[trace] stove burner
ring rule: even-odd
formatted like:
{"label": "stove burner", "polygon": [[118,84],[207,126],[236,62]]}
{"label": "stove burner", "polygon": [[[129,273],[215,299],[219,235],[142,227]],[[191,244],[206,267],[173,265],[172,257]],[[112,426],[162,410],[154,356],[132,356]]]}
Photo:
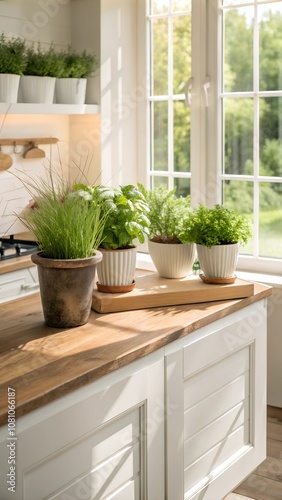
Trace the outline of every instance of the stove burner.
{"label": "stove burner", "polygon": [[12,258],[31,254],[39,250],[38,244],[34,241],[25,240],[19,239],[14,239],[14,236],[10,236],[9,238],[0,238],[0,260],[3,260]]}

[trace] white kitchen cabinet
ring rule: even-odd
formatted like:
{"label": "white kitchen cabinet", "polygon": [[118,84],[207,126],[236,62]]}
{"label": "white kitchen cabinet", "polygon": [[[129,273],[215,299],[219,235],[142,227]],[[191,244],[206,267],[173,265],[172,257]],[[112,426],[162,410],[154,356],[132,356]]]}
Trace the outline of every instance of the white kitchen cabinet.
{"label": "white kitchen cabinet", "polygon": [[262,462],[266,455],[266,317],[265,304],[260,302],[231,315],[197,331],[181,340],[167,346],[165,359],[167,392],[167,500],[183,499],[200,500],[220,500],[227,494]]}
{"label": "white kitchen cabinet", "polygon": [[6,273],[0,275],[0,303],[2,303],[35,293],[39,291],[39,286],[37,268],[36,266],[31,266],[23,269],[13,271]]}
{"label": "white kitchen cabinet", "polygon": [[4,425],[0,430],[0,500],[52,500],[201,500],[221,500],[265,459],[266,453],[266,300],[261,300],[199,329],[89,384],[18,419],[16,423],[16,493],[7,492],[8,454],[8,430]]}
{"label": "white kitchen cabinet", "polygon": [[164,427],[163,360],[158,352],[148,356],[144,362],[137,361],[82,388],[19,419],[16,425],[17,435],[16,447],[17,465],[16,493],[7,492],[6,476],[8,469],[7,429],[2,427],[0,431],[0,466],[0,499],[29,500],[54,499],[58,500],[99,499],[130,500],[150,498],[157,499],[164,499]]}

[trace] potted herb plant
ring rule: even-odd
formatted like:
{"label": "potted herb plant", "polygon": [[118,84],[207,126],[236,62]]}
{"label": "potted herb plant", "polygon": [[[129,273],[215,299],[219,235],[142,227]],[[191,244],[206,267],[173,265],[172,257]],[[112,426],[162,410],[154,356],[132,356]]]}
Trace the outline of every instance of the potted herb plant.
{"label": "potted herb plant", "polygon": [[[102,261],[97,265],[98,285],[97,283],[98,290],[108,292],[126,292],[133,289],[137,250],[135,243],[136,238],[141,243],[145,242],[145,236],[149,234],[149,229],[148,208],[144,196],[138,188],[132,185],[125,185],[118,188],[99,186],[98,189],[99,198],[102,208],[102,212],[108,214],[104,227],[101,243],[99,249],[103,256]],[[84,189],[88,192],[95,188],[79,185],[75,186],[76,189]]]}
{"label": "potted herb plant", "polygon": [[20,97],[22,102],[35,103],[40,103],[53,104],[54,98],[56,77],[59,77],[62,71],[61,61],[57,52],[56,52],[53,44],[51,44],[48,50],[43,50],[38,42],[36,50],[34,44],[26,49],[25,57],[26,59],[26,65],[23,76],[20,81]]}
{"label": "potted herb plant", "polygon": [[250,219],[246,215],[240,214],[223,206],[218,204],[211,208],[201,204],[192,211],[189,223],[186,228],[186,237],[195,242],[196,244],[199,262],[205,278],[209,281],[209,279],[230,280],[235,279],[234,274],[237,264],[239,249],[239,244],[246,244],[249,239],[252,235],[252,231]]}
{"label": "potted herb plant", "polygon": [[59,53],[59,57],[61,65],[61,72],[56,81],[55,90],[55,97],[56,103],[68,104],[84,104],[85,100],[87,83],[87,77],[93,74],[99,66],[98,59],[94,53],[90,53],[85,50],[81,52],[77,52],[73,48],[69,47],[66,51]]}
{"label": "potted herb plant", "polygon": [[195,257],[195,245],[187,241],[187,236],[184,230],[189,220],[191,210],[190,205],[190,197],[178,197],[175,193],[175,189],[170,190],[163,184],[152,190],[147,190],[141,184],[139,186],[145,196],[149,209],[150,230],[148,242],[148,250],[154,264],[160,276],[167,278],[181,278],[185,277],[191,273],[193,264]]}
{"label": "potted herb plant", "polygon": [[25,50],[25,41],[20,38],[6,38],[2,31],[0,38],[0,102],[16,103],[18,99],[18,94],[20,78],[24,71],[26,66],[26,61],[24,56]]}
{"label": "potted herb plant", "polygon": [[91,308],[96,266],[102,259],[102,255],[97,249],[100,244],[107,215],[106,210],[102,212],[98,195],[93,192],[91,195],[81,190],[72,191],[61,178],[58,183],[51,172],[47,180],[32,185],[28,182],[24,184],[32,195],[33,201],[20,215],[20,219],[33,234],[40,247],[41,251],[31,256],[32,260],[38,267],[40,291],[45,322],[48,326],[66,328],[85,324],[88,320]]}

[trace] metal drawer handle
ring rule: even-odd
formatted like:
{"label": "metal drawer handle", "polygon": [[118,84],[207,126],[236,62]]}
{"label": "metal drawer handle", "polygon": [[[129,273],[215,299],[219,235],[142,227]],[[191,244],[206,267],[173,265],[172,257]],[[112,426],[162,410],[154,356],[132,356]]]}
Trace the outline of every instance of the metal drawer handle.
{"label": "metal drawer handle", "polygon": [[34,289],[39,287],[39,283],[37,282],[38,283],[28,284],[22,284],[21,287],[22,290],[27,290]]}

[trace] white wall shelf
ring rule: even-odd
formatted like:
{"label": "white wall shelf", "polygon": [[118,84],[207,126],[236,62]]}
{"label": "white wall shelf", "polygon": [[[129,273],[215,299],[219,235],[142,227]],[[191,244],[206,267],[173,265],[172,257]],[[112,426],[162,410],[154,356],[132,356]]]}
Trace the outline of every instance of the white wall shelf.
{"label": "white wall shelf", "polygon": [[26,103],[0,103],[0,114],[61,114],[68,115],[91,114],[100,114],[100,106],[95,104],[85,104],[81,105],[77,104],[48,104]]}

